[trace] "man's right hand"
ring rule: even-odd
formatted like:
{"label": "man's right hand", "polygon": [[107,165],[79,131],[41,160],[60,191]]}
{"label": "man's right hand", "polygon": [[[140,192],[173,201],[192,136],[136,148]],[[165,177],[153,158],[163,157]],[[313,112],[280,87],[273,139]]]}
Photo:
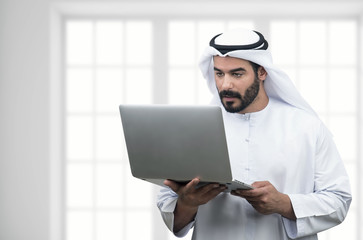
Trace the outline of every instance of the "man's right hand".
{"label": "man's right hand", "polygon": [[178,194],[178,199],[176,207],[174,211],[174,232],[177,233],[193,220],[197,212],[199,206],[205,204],[216,197],[219,194],[224,191],[228,187],[214,183],[210,184],[197,188],[197,186],[200,181],[198,178],[195,178],[185,185],[179,184],[173,181],[169,180],[165,180],[164,184],[172,189],[176,193]]}

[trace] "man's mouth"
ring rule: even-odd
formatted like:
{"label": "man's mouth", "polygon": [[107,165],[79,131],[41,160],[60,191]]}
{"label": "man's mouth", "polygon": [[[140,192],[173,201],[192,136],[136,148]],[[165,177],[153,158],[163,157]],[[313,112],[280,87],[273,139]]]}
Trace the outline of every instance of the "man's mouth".
{"label": "man's mouth", "polygon": [[225,96],[227,97],[223,97],[224,100],[228,102],[234,101],[236,98],[237,97],[229,97]]}
{"label": "man's mouth", "polygon": [[241,95],[237,92],[224,90],[220,92],[220,97],[226,101],[234,101],[236,99],[241,99]]}

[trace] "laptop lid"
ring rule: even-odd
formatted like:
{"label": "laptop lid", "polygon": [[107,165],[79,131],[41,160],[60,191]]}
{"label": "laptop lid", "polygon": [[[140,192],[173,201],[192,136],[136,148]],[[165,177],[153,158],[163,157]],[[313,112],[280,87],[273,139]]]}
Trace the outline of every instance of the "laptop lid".
{"label": "laptop lid", "polygon": [[216,106],[181,106],[159,105],[119,105],[120,112],[131,170],[134,177],[146,180],[161,185],[165,179],[169,179],[177,181],[189,181],[198,176],[202,182],[217,182],[226,183],[232,181],[232,176],[229,159],[222,114],[220,107]]}

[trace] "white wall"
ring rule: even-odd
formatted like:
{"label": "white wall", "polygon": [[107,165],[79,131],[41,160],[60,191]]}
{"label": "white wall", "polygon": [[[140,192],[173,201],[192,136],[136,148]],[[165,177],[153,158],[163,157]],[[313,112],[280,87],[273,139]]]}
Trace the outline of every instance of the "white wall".
{"label": "white wall", "polygon": [[48,110],[49,68],[49,37],[48,20],[49,12],[47,0],[0,0],[0,239],[9,240],[48,240],[49,223],[48,219],[49,211],[49,196],[48,192],[49,180],[48,168],[49,142],[48,132],[49,118]]}

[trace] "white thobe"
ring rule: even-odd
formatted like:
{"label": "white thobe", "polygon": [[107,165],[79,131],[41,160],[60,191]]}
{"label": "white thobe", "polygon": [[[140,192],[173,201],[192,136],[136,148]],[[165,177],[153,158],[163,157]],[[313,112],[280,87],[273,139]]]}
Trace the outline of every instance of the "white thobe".
{"label": "white thobe", "polygon": [[[200,206],[194,221],[175,235],[184,236],[194,226],[193,239],[204,240],[222,239],[271,240],[294,239],[317,239],[317,233],[341,223],[346,216],[351,200],[350,186],[348,177],[330,133],[317,117],[297,108],[270,98],[268,106],[260,112],[245,114],[232,114],[224,112],[225,128],[233,176],[238,179],[251,184],[256,181],[270,181],[278,191],[289,195],[296,217],[296,221],[287,219],[278,214],[263,215],[257,212],[245,199],[226,193],[222,193],[206,204]],[[173,212],[175,208],[178,196],[168,188],[164,188],[160,191],[157,204],[164,220],[169,229],[173,229],[174,217]]]}

